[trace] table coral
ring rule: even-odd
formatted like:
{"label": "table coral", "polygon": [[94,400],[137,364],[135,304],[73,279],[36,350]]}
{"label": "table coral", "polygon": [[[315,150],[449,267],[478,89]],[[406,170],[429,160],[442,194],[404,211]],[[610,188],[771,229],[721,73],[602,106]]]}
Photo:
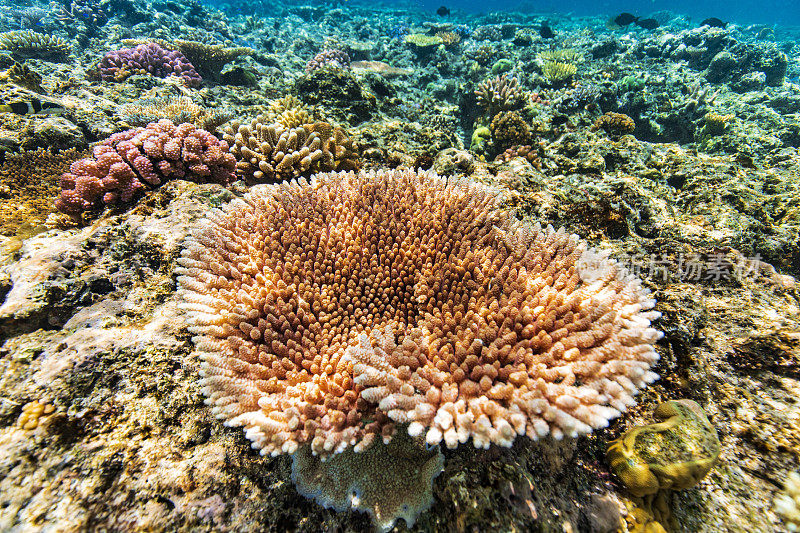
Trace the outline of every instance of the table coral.
{"label": "table coral", "polygon": [[234,178],[235,159],[228,151],[228,143],[219,140],[206,130],[199,129],[188,123],[177,126],[168,120],[162,120],[142,128],[136,128],[115,134],[93,148],[93,157],[77,160],[61,178],[61,195],[56,201],[56,207],[62,212],[73,215],[108,204],[130,202],[140,193],[151,187],[155,187],[170,179],[189,179],[227,184]]}
{"label": "table coral", "polygon": [[311,179],[257,187],[219,212],[214,210],[186,242],[178,267],[181,300],[204,375],[201,385],[214,414],[244,432],[262,454],[295,453],[303,444],[325,457],[348,449],[365,450],[379,437],[389,443],[399,424],[431,445],[457,446],[471,438],[475,446],[510,445],[517,435],[575,437],[605,425],[634,402],[633,394],[658,377],[649,370],[658,357],[652,346],[661,333],[650,327],[654,303],[640,282],[602,254],[592,253],[583,242],[565,232],[519,222],[499,206],[503,196],[492,188],[456,179],[445,180],[433,174],[399,170],[376,173],[318,174]]}
{"label": "table coral", "polygon": [[64,58],[70,53],[71,49],[69,43],[60,37],[43,34],[28,30],[23,31],[13,31],[0,34],[0,49],[10,51],[13,55],[25,58]]}
{"label": "table coral", "polygon": [[143,73],[150,74],[157,77],[165,77],[173,75],[183,79],[188,87],[197,87],[203,80],[183,53],[173,50],[167,50],[155,43],[147,43],[131,48],[106,52],[99,64],[100,76],[103,81],[121,81],[134,74]]}

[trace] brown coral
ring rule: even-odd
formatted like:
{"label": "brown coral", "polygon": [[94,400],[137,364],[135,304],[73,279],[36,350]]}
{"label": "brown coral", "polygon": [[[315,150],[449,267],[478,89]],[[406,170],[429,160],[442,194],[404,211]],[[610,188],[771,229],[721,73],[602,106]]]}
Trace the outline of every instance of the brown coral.
{"label": "brown coral", "polygon": [[185,97],[170,98],[157,98],[145,99],[122,105],[117,108],[116,113],[122,120],[132,126],[142,126],[164,119],[169,120],[176,124],[190,123],[199,128],[213,131],[218,127],[232,118],[233,114],[229,108],[213,109],[208,109],[193,102],[191,98]]}
{"label": "brown coral", "polygon": [[504,110],[518,109],[524,105],[525,99],[525,94],[519,86],[517,78],[513,77],[509,78],[504,74],[493,78],[489,78],[478,84],[474,93],[477,99],[478,104],[486,109],[489,115],[492,116],[498,112]]}
{"label": "brown coral", "polygon": [[187,241],[177,270],[182,304],[203,370],[202,388],[215,415],[231,426],[244,426],[247,436],[263,454],[291,453],[307,442],[315,453],[326,455],[354,446],[361,451],[380,434],[387,442],[402,422],[412,436],[426,432],[427,443],[454,446],[472,437],[475,446],[510,445],[516,435],[572,437],[602,426],[632,403],[637,390],[657,377],[648,369],[658,359],[652,345],[660,333],[650,327],[654,302],[638,281],[605,256],[591,253],[576,236],[519,222],[499,207],[502,197],[493,189],[463,180],[439,178],[434,174],[398,170],[379,173],[336,173],[255,188],[220,211],[214,211]]}
{"label": "brown coral", "polygon": [[3,200],[0,204],[0,235],[14,235],[28,227],[43,226],[49,214],[54,212],[53,197],[57,196],[60,190],[59,184],[61,175],[69,169],[71,164],[87,154],[73,149],[54,152],[42,149],[7,155],[0,169],[0,191],[6,191]]}
{"label": "brown coral", "polygon": [[602,129],[608,134],[612,136],[619,136],[631,133],[635,130],[635,123],[631,117],[621,113],[607,112],[595,121],[591,129],[592,131],[596,131]]}
{"label": "brown coral", "polygon": [[307,124],[292,128],[288,128],[279,123],[269,124],[265,115],[260,115],[248,125],[241,125],[235,121],[223,129],[225,139],[231,147],[231,151],[237,159],[237,174],[250,183],[255,183],[287,179],[320,171],[339,170],[350,170],[358,168],[357,148],[341,128],[322,122]]}
{"label": "brown coral", "polygon": [[490,127],[493,142],[496,150],[504,150],[515,145],[524,145],[529,143],[531,138],[530,128],[522,117],[517,113],[513,111],[504,111],[497,114],[492,121]]}
{"label": "brown coral", "polygon": [[515,158],[522,158],[528,161],[533,166],[539,170],[541,170],[541,160],[535,148],[529,145],[517,145],[507,149],[495,158],[495,162],[506,163]]}

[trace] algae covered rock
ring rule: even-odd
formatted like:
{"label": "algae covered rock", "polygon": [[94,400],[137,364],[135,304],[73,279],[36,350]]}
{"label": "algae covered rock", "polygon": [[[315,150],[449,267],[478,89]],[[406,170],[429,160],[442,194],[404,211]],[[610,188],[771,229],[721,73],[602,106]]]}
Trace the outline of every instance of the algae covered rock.
{"label": "algae covered rock", "polygon": [[607,451],[607,457],[612,468],[632,494],[639,497],[655,494],[662,490],[679,490],[689,488],[697,484],[716,465],[720,451],[720,444],[715,430],[697,403],[691,400],[670,400],[655,408],[653,416],[664,421],[648,425],[634,427],[611,443]]}

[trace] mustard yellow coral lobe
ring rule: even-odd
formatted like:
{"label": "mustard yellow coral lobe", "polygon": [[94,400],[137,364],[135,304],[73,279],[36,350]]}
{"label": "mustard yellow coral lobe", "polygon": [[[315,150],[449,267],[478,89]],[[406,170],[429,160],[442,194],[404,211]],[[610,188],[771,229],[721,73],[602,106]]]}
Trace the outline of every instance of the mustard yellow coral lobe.
{"label": "mustard yellow coral lobe", "polygon": [[716,464],[720,451],[720,444],[715,430],[697,403],[690,400],[674,400],[660,404],[653,413],[655,417],[665,421],[649,425],[634,427],[610,444],[606,455],[612,468],[632,494],[639,497],[655,494],[664,489],[677,490],[689,488],[697,484]]}

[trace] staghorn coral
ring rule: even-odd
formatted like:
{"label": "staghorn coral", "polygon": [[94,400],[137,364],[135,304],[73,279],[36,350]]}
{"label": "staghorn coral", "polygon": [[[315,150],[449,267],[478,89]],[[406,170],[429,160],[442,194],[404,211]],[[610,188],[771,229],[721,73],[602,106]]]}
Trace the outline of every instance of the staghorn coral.
{"label": "staghorn coral", "polygon": [[635,130],[635,122],[628,116],[621,113],[607,112],[596,120],[591,128],[593,132],[602,129],[611,136],[619,136],[631,133]]}
{"label": "staghorn coral", "polygon": [[189,97],[157,98],[145,99],[119,106],[116,111],[117,116],[131,126],[142,126],[165,118],[176,124],[189,123],[193,124],[199,128],[212,131],[233,117],[233,113],[229,108],[215,109],[209,109],[196,104]]}
{"label": "staghorn coral", "polygon": [[438,38],[446,47],[458,45],[461,41],[461,35],[455,32],[451,31],[437,31],[434,36]]}
{"label": "staghorn coral", "polygon": [[792,532],[800,531],[800,472],[790,472],[785,480],[783,492],[777,495],[774,500],[774,506],[775,510],[783,519],[788,530]]}
{"label": "staghorn coral", "polygon": [[405,36],[404,39],[404,43],[412,45],[416,49],[420,51],[427,51],[443,43],[442,39],[438,36],[419,33],[413,33]]}
{"label": "staghorn coral", "polygon": [[172,50],[168,51],[156,43],[145,43],[132,48],[106,52],[99,64],[100,78],[105,81],[121,81],[135,74],[148,74],[158,77],[176,76],[183,79],[187,86],[192,87],[200,86],[202,79],[187,58],[180,52]]}
{"label": "staghorn coral", "polygon": [[524,119],[516,111],[502,111],[495,116],[491,123],[490,128],[492,135],[492,139],[496,150],[504,150],[515,145],[524,145],[529,143],[531,138],[530,129]]}
{"label": "staghorn coral", "polygon": [[540,52],[537,56],[537,59],[542,63],[550,61],[565,63],[578,63],[582,61],[582,56],[579,52],[572,48],[566,48],[564,49],[548,50]]}
{"label": "staghorn coral", "polygon": [[363,451],[379,436],[388,443],[399,424],[408,424],[408,435],[453,447],[472,438],[474,446],[510,445],[517,435],[575,437],[603,426],[634,402],[633,394],[658,377],[649,370],[658,357],[652,345],[661,333],[650,327],[654,303],[639,281],[604,255],[592,253],[576,236],[519,222],[499,207],[502,197],[496,190],[471,182],[407,170],[376,173],[336,173],[255,188],[220,211],[215,209],[186,242],[178,265],[179,294],[204,376],[201,385],[214,414],[229,426],[245,428],[245,434],[262,454],[294,453],[304,444],[323,457],[351,447]]}
{"label": "staghorn coral", "polygon": [[0,34],[0,49],[9,51],[15,56],[27,58],[64,58],[70,53],[71,48],[68,42],[57,36],[53,36],[37,33],[30,30],[24,31],[14,31]]}
{"label": "staghorn coral", "polygon": [[574,64],[556,61],[545,61],[541,66],[542,72],[544,76],[551,84],[556,85],[562,84],[573,77],[577,73],[577,68]]}
{"label": "staghorn coral", "polygon": [[516,109],[521,108],[525,102],[525,94],[520,88],[516,77],[509,78],[504,74],[494,78],[490,78],[485,80],[478,85],[474,93],[480,106],[485,108],[489,115],[493,116],[500,111]]}
{"label": "staghorn coral", "polygon": [[75,161],[61,179],[62,194],[56,201],[56,207],[64,213],[75,216],[84,211],[97,208],[104,204],[127,203],[150,187],[155,187],[170,179],[190,179],[227,184],[233,179],[236,161],[228,151],[228,143],[219,140],[210,133],[191,124],[182,124],[178,126],[167,120],[161,120],[144,128],[135,128],[115,134],[93,148],[93,157]]}
{"label": "staghorn coral", "polygon": [[236,120],[224,128],[224,138],[230,146],[231,153],[237,157],[237,174],[250,184],[269,181],[288,179],[321,171],[338,170],[350,170],[358,168],[357,148],[341,128],[322,122],[307,124],[292,128],[286,127],[279,123],[269,124],[266,116],[260,115],[247,125],[240,125]]}
{"label": "staghorn coral", "polygon": [[311,60],[309,60],[305,68],[306,72],[310,72],[325,67],[329,68],[350,69],[350,58],[347,52],[336,49],[326,49],[316,54]]}

